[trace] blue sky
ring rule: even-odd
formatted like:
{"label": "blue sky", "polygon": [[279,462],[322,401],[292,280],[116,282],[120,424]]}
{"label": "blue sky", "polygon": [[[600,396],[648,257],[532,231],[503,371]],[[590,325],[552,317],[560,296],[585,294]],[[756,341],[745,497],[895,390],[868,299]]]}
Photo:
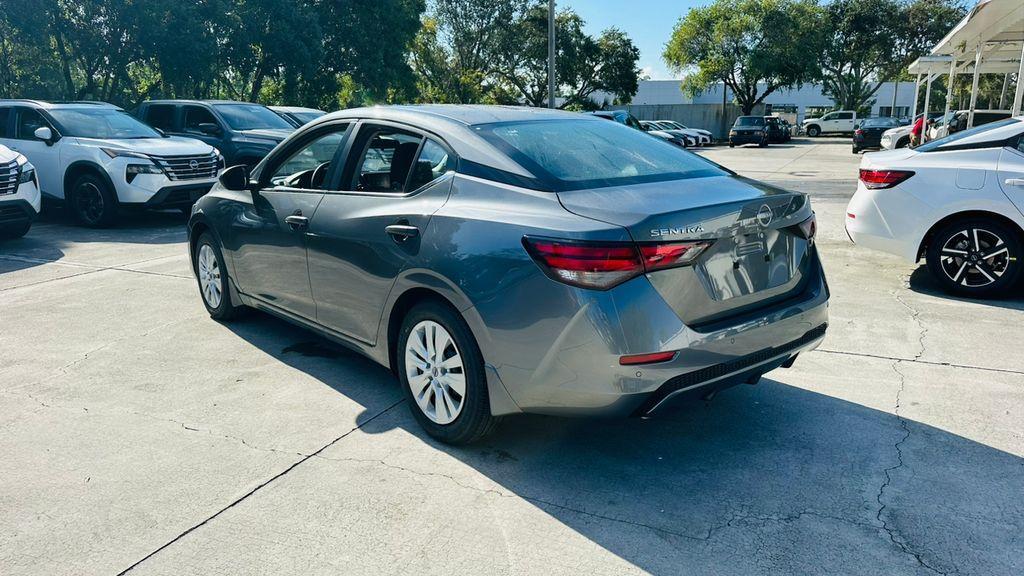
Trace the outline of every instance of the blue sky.
{"label": "blue sky", "polygon": [[588,33],[595,35],[607,28],[614,26],[626,32],[641,51],[640,68],[653,79],[670,79],[676,77],[667,68],[661,57],[664,46],[668,40],[675,24],[690,8],[707,4],[707,0],[556,0],[558,8],[571,7],[586,21]]}

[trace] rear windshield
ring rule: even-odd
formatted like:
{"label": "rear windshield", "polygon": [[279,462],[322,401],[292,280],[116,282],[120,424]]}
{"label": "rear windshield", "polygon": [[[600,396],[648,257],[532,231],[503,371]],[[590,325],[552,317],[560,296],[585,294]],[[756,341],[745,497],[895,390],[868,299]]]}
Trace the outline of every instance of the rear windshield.
{"label": "rear windshield", "polygon": [[[918,152],[928,152],[962,139],[1019,122],[1019,120],[1013,119],[1008,119],[996,122],[974,127],[970,129],[961,131],[945,137],[925,143],[915,149]],[[994,144],[1000,141],[995,139]]]}
{"label": "rear windshield", "polygon": [[765,119],[762,117],[757,117],[746,116],[737,118],[735,125],[738,126],[761,126],[765,125]]}
{"label": "rear windshield", "polygon": [[475,130],[486,140],[539,178],[542,188],[558,191],[722,175],[728,174],[713,164],[660,138],[617,123],[580,119],[567,119],[497,123],[474,126]]}
{"label": "rear windshield", "polygon": [[900,124],[894,119],[888,118],[876,118],[865,120],[862,126],[866,128],[871,127],[896,127]]}

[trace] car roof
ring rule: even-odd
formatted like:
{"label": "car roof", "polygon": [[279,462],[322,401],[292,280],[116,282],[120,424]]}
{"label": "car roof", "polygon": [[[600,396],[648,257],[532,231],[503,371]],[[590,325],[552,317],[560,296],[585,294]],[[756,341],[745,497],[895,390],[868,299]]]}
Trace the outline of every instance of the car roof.
{"label": "car roof", "polygon": [[261,104],[243,101],[223,100],[211,99],[207,100],[199,99],[158,99],[156,100],[149,100],[142,103],[145,104],[207,104],[211,105],[222,104],[250,104],[259,105]]}
{"label": "car roof", "polygon": [[30,99],[2,99],[0,104],[12,104],[32,106],[43,109],[47,109],[104,108],[121,110],[121,108],[110,103],[95,101],[46,101]]}

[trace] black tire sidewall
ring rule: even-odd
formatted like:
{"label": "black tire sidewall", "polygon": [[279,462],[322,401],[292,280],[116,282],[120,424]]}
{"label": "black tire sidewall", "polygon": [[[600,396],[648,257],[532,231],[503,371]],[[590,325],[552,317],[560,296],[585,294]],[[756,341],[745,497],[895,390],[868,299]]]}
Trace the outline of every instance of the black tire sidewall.
{"label": "black tire sidewall", "polygon": [[820,133],[820,129],[816,127],[812,127],[807,129],[807,135],[811,137],[816,137],[821,134]]}
{"label": "black tire sidewall", "polygon": [[0,226],[0,239],[8,240],[12,240],[20,238],[27,234],[31,227],[31,222],[23,222],[17,224]]}
{"label": "black tire sidewall", "polygon": [[[970,218],[952,222],[939,230],[931,237],[926,254],[926,261],[930,274],[947,292],[960,296],[975,298],[989,298],[1004,295],[1020,283],[1022,272],[1022,243],[1019,235],[1016,231],[993,219],[979,218]],[[956,284],[946,275],[941,266],[941,249],[951,236],[964,229],[974,227],[990,230],[1004,240],[1012,259],[1006,273],[988,286],[973,288]]]}
{"label": "black tire sidewall", "polygon": [[[220,247],[213,235],[208,232],[203,232],[196,242],[193,257],[195,264],[195,273],[201,299],[210,316],[217,320],[228,320],[234,316],[236,309],[231,302],[227,269]],[[211,307],[206,300],[198,274],[198,266],[200,250],[204,245],[208,245],[213,249],[221,275],[220,279],[222,295],[220,304],[215,308]]]}
{"label": "black tire sidewall", "polygon": [[[92,174],[84,174],[75,180],[69,200],[70,204],[70,210],[79,224],[89,227],[98,228],[109,227],[115,222],[118,211],[118,201],[115,193],[104,179]],[[96,186],[104,202],[103,211],[98,220],[91,222],[84,217],[79,211],[74,197],[85,184],[92,184]]]}
{"label": "black tire sidewall", "polygon": [[[412,308],[403,320],[396,343],[396,369],[402,392],[414,417],[429,435],[442,442],[455,445],[471,443],[489,433],[496,419],[491,414],[483,359],[476,341],[462,317],[451,306],[435,301],[427,301]],[[462,358],[466,384],[466,393],[462,410],[453,422],[443,425],[434,422],[422,412],[414,397],[409,385],[404,359],[406,343],[414,326],[425,320],[433,321],[444,327],[452,337]]]}

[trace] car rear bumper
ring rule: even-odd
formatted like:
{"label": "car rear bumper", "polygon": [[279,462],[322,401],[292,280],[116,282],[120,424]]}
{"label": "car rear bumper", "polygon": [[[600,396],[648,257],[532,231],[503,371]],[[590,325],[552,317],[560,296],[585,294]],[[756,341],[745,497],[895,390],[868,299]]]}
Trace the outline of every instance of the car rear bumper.
{"label": "car rear bumper", "polygon": [[923,233],[918,232],[921,227],[919,218],[931,213],[932,207],[897,188],[874,190],[867,189],[862,183],[858,183],[858,188],[848,205],[845,220],[846,232],[853,242],[864,247],[896,255],[911,263],[917,262]]}
{"label": "car rear bumper", "polygon": [[[604,293],[573,289],[565,298],[557,293],[539,294],[537,288],[521,288],[530,297],[507,294],[500,305],[519,309],[517,316],[505,311],[499,320],[487,306],[476,308],[483,322],[490,326],[483,337],[478,337],[486,363],[493,368],[520,411],[560,415],[612,417],[643,416],[660,410],[672,402],[743,382],[786,363],[795,356],[820,344],[828,318],[828,288],[817,261],[816,272],[801,292],[785,300],[695,329],[683,323],[645,277],[639,277]],[[655,364],[621,365],[620,356],[675,351],[671,360]],[[560,316],[523,323],[523,309],[559,310],[570,305],[574,312],[568,319]]]}
{"label": "car rear bumper", "polygon": [[759,133],[753,134],[744,134],[730,135],[729,140],[730,143],[740,145],[754,143],[760,143],[767,140],[766,135]]}

